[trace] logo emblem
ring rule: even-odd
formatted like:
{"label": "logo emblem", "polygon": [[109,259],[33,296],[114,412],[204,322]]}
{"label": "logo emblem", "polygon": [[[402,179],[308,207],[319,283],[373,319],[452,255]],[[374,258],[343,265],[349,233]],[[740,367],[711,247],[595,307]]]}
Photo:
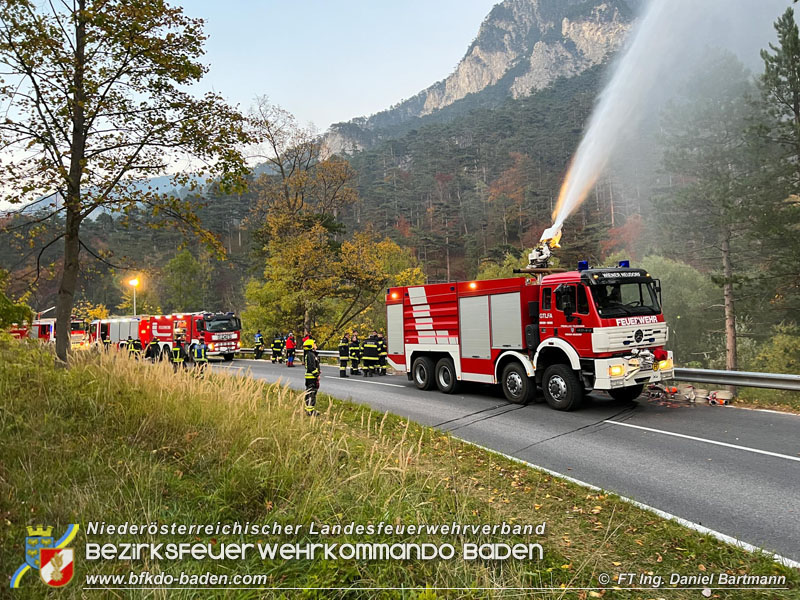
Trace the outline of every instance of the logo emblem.
{"label": "logo emblem", "polygon": [[54,544],[54,540],[51,534],[53,527],[47,527],[37,526],[35,527],[27,527],[28,535],[25,541],[25,562],[31,567],[38,570],[41,566],[40,559],[40,549],[53,548]]}
{"label": "logo emblem", "polygon": [[41,559],[40,576],[43,582],[52,587],[60,587],[66,585],[72,579],[74,571],[74,550],[70,548],[57,549],[53,548],[49,548],[40,550]]}
{"label": "logo emblem", "polygon": [[640,343],[642,341],[643,337],[643,330],[639,329],[635,331],[634,335],[634,339],[636,343]]}
{"label": "logo emblem", "polygon": [[60,587],[65,585],[72,579],[74,572],[74,549],[66,546],[76,537],[79,528],[79,524],[70,524],[63,536],[56,540],[52,535],[53,528],[40,525],[27,527],[28,535],[25,540],[25,562],[19,566],[11,578],[10,587],[14,589],[20,587],[21,581],[25,574],[32,569],[39,570],[42,581],[51,587]]}

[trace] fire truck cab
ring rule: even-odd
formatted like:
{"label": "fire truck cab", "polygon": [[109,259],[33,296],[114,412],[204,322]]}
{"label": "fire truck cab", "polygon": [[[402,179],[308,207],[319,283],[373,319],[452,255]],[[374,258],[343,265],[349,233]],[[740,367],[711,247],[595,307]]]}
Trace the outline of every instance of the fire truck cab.
{"label": "fire truck cab", "polygon": [[173,316],[175,335],[180,335],[185,342],[188,350],[202,340],[208,347],[207,352],[208,356],[222,356],[225,361],[232,361],[235,353],[241,348],[240,336],[241,321],[233,312],[221,313],[202,312],[204,313],[178,314]]}
{"label": "fire truck cab", "polygon": [[578,408],[584,395],[593,390],[604,390],[617,400],[638,398],[646,383],[673,378],[672,353],[663,349],[669,337],[660,302],[660,283],[643,270],[630,268],[626,262],[615,268],[592,269],[583,261],[575,271],[493,280],[389,288],[386,296],[388,359],[393,368],[405,372],[418,388],[428,390],[435,386],[444,393],[454,393],[462,380],[500,385],[508,401],[522,404],[533,398],[539,385],[548,404],[559,411]]}

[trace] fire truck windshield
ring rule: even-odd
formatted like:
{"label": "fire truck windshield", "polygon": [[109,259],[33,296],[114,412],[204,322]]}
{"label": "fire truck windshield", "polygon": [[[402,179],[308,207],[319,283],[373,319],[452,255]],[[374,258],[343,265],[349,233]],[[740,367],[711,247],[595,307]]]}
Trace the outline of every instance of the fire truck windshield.
{"label": "fire truck windshield", "polygon": [[81,321],[72,321],[71,324],[71,332],[82,332],[86,330],[85,322]]}
{"label": "fire truck windshield", "polygon": [[630,282],[602,284],[590,286],[591,291],[600,317],[607,318],[629,315],[652,315],[660,313],[660,308],[656,292],[652,283]]}
{"label": "fire truck windshield", "polygon": [[238,318],[231,316],[227,317],[215,318],[210,320],[206,320],[206,330],[209,332],[226,332],[240,330],[241,328],[241,324]]}

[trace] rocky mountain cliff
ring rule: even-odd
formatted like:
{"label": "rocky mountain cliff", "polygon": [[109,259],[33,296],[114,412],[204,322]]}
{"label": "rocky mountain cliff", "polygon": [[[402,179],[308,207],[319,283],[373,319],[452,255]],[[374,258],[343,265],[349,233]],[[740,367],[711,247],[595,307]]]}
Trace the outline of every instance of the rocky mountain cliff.
{"label": "rocky mountain cliff", "polygon": [[411,98],[375,115],[333,125],[324,138],[325,154],[349,152],[370,147],[381,139],[389,138],[408,129],[409,122],[447,110],[455,115],[459,105],[478,106],[497,105],[509,96],[516,98],[547,87],[560,77],[572,77],[607,59],[622,43],[642,0],[504,0],[493,8],[481,25],[478,34],[452,74]]}

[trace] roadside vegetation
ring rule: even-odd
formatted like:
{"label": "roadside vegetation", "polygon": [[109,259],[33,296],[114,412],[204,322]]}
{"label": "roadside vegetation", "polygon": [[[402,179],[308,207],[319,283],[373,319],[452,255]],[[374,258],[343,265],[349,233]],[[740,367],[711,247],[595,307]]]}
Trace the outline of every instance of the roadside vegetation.
{"label": "roadside vegetation", "polygon": [[[355,589],[382,587],[416,588],[403,597],[497,597],[501,593],[478,588],[551,587],[556,590],[536,597],[604,598],[698,598],[699,591],[621,592],[589,588],[564,594],[560,587],[597,588],[600,573],[704,574],[723,571],[731,574],[786,575],[789,588],[799,589],[800,573],[776,564],[768,555],[754,555],[660,518],[604,493],[591,491],[459,441],[437,431],[355,404],[320,396],[318,419],[303,416],[300,394],[278,385],[214,372],[198,378],[191,372],[173,374],[169,364],[142,364],[117,354],[76,353],[69,369],[57,367],[52,351],[0,336],[0,515],[0,560],[8,577],[24,556],[25,525],[51,524],[59,536],[68,523],[177,523],[256,522],[307,525],[299,536],[261,538],[268,542],[413,542],[452,543],[457,557],[449,561],[259,561],[89,562],[83,559],[84,542],[224,542],[257,541],[236,536],[126,536],[86,536],[85,528],[76,540],[76,581],[61,593],[65,597],[79,597],[86,573],[127,573],[132,570],[268,574],[270,587],[334,587],[354,590],[324,592],[325,597],[375,597],[374,593],[356,594]],[[544,536],[312,536],[306,527],[311,523],[378,523],[547,524]],[[545,555],[542,561],[464,561],[459,558],[462,543],[518,543],[541,543]],[[209,590],[154,592],[153,597],[201,597]],[[756,592],[715,593],[716,597],[764,598]],[[264,597],[263,590],[228,592],[229,597]],[[23,583],[28,592],[42,584],[29,573]],[[774,591],[769,598],[795,598],[796,591]],[[465,591],[443,591],[424,588],[471,588]],[[385,591],[384,597],[397,597],[401,592]]]}

